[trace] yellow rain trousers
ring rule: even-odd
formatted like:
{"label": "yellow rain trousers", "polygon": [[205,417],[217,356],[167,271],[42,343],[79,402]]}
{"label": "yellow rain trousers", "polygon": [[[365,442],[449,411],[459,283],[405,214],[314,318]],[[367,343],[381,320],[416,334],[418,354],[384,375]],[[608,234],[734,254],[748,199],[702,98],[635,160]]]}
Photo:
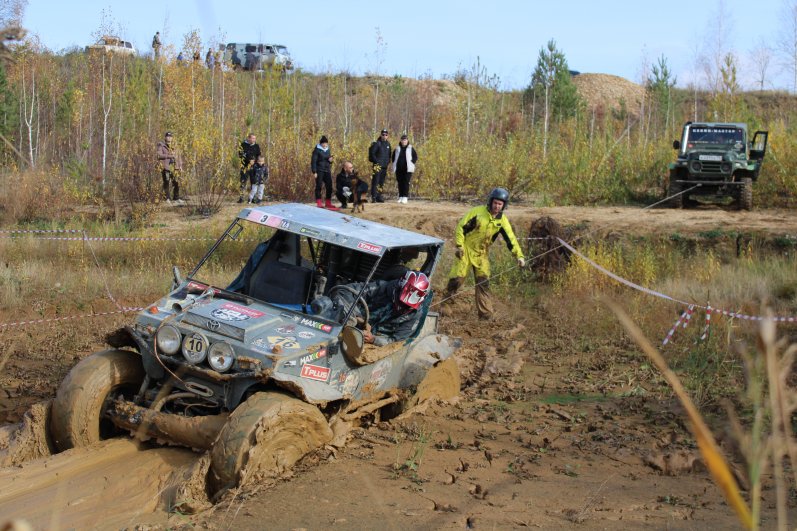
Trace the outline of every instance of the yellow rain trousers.
{"label": "yellow rain trousers", "polygon": [[493,218],[485,204],[473,208],[461,219],[456,228],[455,237],[456,246],[462,249],[464,256],[456,259],[450,271],[446,297],[453,295],[462,285],[469,270],[473,270],[476,283],[476,302],[480,317],[488,317],[493,314],[492,302],[489,290],[490,264],[488,251],[490,246],[500,234],[503,238],[508,248],[517,259],[524,258],[523,252],[516,238],[509,221],[502,213]]}

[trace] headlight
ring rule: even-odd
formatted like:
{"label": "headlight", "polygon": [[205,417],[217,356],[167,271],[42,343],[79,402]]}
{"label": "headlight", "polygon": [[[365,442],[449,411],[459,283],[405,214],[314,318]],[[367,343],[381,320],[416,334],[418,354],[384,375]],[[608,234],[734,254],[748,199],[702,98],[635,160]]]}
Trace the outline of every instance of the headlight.
{"label": "headlight", "polygon": [[184,357],[190,364],[195,365],[201,363],[205,358],[208,352],[208,341],[202,334],[195,333],[185,337],[182,344],[182,352]]}
{"label": "headlight", "polygon": [[730,162],[723,162],[721,165],[721,172],[724,173],[730,173],[732,169],[732,166]]}
{"label": "headlight", "polygon": [[702,165],[700,161],[692,161],[690,164],[690,170],[693,172],[700,172],[702,168]]}
{"label": "headlight", "polygon": [[163,352],[170,355],[174,354],[179,350],[182,337],[178,329],[171,325],[165,325],[160,327],[156,334],[157,346]]}
{"label": "headlight", "polygon": [[225,372],[231,368],[234,360],[232,347],[227,343],[221,342],[213,344],[210,348],[208,354],[208,362],[213,369],[219,372]]}

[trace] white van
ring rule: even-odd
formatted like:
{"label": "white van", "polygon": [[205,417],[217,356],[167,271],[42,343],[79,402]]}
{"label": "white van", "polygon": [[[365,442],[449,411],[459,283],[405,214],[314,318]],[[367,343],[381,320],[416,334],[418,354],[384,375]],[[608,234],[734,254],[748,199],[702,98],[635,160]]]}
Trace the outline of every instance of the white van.
{"label": "white van", "polygon": [[222,47],[224,51],[223,62],[233,65],[233,68],[240,68],[246,70],[261,70],[278,66],[283,69],[288,70],[294,69],[289,52],[285,46],[276,44],[248,43],[229,43]]}

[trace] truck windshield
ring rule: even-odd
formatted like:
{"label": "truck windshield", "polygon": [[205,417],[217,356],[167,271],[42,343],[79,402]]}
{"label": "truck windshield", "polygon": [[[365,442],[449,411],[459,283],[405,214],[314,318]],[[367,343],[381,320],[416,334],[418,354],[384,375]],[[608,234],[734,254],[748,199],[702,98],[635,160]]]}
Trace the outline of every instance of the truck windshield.
{"label": "truck windshield", "polygon": [[716,127],[691,127],[687,139],[687,147],[690,148],[700,145],[715,144],[731,144],[742,143],[744,140],[743,130],[738,128]]}

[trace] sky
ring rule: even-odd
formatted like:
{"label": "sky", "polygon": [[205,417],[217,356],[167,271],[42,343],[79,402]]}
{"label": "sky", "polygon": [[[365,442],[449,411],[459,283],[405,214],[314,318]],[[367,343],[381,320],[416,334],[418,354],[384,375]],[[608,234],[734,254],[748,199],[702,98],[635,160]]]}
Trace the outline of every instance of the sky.
{"label": "sky", "polygon": [[[377,72],[384,75],[450,77],[460,71],[471,69],[478,61],[490,75],[497,75],[501,89],[514,89],[527,87],[541,48],[552,38],[567,58],[570,69],[586,73],[614,74],[640,83],[646,65],[664,55],[680,86],[704,79],[695,59],[699,53],[716,49],[716,35],[721,35],[723,49],[738,56],[740,84],[749,88],[755,84],[756,68],[750,52],[762,43],[774,49],[785,28],[784,3],[790,0],[636,0],[592,1],[494,0],[490,1],[452,0],[353,1],[327,2],[295,0],[279,1],[154,0],[100,1],[28,0],[22,25],[53,52],[91,44],[105,20],[110,22],[124,40],[130,40],[140,53],[150,54],[152,35],[159,30],[165,45],[182,46],[184,35],[197,28],[204,43],[233,42],[258,42],[286,44],[296,65],[310,72]],[[791,88],[790,77],[774,51],[765,88]]]}

